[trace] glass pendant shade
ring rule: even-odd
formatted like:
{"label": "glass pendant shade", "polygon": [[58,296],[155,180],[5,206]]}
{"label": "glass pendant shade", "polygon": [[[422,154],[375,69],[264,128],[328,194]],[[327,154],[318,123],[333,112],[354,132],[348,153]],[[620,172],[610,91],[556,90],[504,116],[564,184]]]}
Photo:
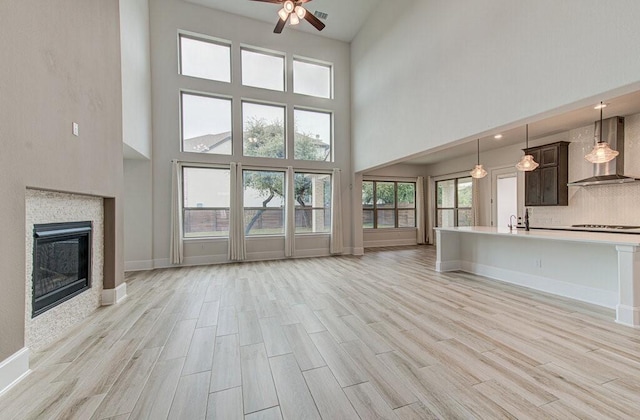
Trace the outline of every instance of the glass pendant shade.
{"label": "glass pendant shade", "polygon": [[528,171],[532,171],[536,169],[539,165],[534,159],[532,155],[526,155],[522,157],[522,158],[516,165],[516,169],[527,172]]}
{"label": "glass pendant shade", "polygon": [[610,148],[609,144],[606,142],[597,142],[592,151],[584,157],[586,160],[592,163],[604,163],[608,162],[612,160],[619,155],[619,152]]}
{"label": "glass pendant shade", "polygon": [[485,177],[487,174],[487,172],[480,163],[480,156],[479,139],[477,139],[477,163],[472,171],[469,172],[472,177],[477,179]]}
{"label": "glass pendant shade", "polygon": [[471,171],[470,172],[471,177],[474,178],[479,179],[484,177],[487,175],[487,171],[483,168],[483,165],[479,164],[474,166],[476,167]]}
{"label": "glass pendant shade", "polygon": [[[515,166],[517,170],[526,172],[535,170],[539,165],[534,159],[532,155],[525,154],[521,159]],[[526,147],[528,150],[528,123],[526,126]]]}
{"label": "glass pendant shade", "polygon": [[293,12],[290,16],[290,25],[295,25],[299,24],[300,21],[298,15],[294,13]]}
{"label": "glass pendant shade", "polygon": [[619,152],[610,148],[610,145],[606,142],[602,141],[603,113],[603,109],[605,106],[602,101],[598,108],[600,109],[600,113],[599,136],[596,137],[596,143],[594,147],[590,153],[584,156],[586,160],[592,163],[604,163],[608,162],[612,160],[619,155]]}

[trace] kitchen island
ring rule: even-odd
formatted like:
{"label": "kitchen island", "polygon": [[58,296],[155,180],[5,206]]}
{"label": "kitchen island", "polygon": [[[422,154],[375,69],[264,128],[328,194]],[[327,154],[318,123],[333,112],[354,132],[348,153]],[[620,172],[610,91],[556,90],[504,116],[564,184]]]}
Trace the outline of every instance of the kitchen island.
{"label": "kitchen island", "polygon": [[553,230],[533,230],[529,231],[477,226],[475,227],[436,228],[436,243],[437,251],[436,270],[440,272],[460,270],[527,287],[615,309],[617,323],[640,328],[640,235],[609,233]]}

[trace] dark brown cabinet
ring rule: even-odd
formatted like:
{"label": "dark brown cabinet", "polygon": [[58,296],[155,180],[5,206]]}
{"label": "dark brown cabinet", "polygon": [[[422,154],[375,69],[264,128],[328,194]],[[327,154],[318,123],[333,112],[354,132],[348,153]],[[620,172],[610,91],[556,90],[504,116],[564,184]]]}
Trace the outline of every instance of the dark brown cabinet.
{"label": "dark brown cabinet", "polygon": [[534,160],[541,165],[533,171],[525,172],[525,206],[564,206],[568,205],[568,142],[557,142],[547,145],[525,149],[525,153],[533,156]]}

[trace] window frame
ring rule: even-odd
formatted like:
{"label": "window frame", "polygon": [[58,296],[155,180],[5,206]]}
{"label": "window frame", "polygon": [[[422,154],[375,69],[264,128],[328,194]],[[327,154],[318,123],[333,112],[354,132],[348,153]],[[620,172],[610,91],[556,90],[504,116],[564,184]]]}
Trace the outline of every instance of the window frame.
{"label": "window frame", "polygon": [[[363,183],[369,182],[373,183],[373,195],[372,199],[373,203],[373,207],[363,208],[363,211],[373,211],[373,227],[361,227],[365,230],[379,230],[404,229],[417,229],[417,208],[416,204],[417,198],[417,180],[401,180],[371,179],[363,179]],[[377,183],[394,183],[394,206],[390,207],[378,208],[377,197]],[[399,207],[398,194],[398,184],[413,184],[414,188],[414,194],[413,207]],[[378,227],[378,210],[394,210],[394,227]],[[409,226],[399,227],[399,210],[413,210],[415,223],[413,227]]]}
{"label": "window frame", "polygon": [[[245,232],[245,238],[283,237],[286,233],[285,231],[286,219],[285,221],[286,213],[286,195],[282,199],[284,203],[279,207],[271,207],[271,209],[280,209],[282,212],[282,233],[251,234],[246,232],[245,213],[247,209],[256,209],[255,207],[247,207],[244,199],[245,189],[245,172],[262,172],[275,173],[273,172],[281,173],[283,177],[283,192],[286,192],[286,168],[270,167],[262,167],[248,166],[242,168],[242,188],[240,192],[243,197],[242,213],[243,215],[243,229]],[[269,207],[258,207],[257,209],[261,209],[264,208],[269,209]]]}
{"label": "window frame", "polygon": [[[195,91],[184,89],[179,89],[179,128],[180,132],[179,136],[180,140],[180,152],[185,153],[192,153],[198,155],[202,155],[233,156],[234,148],[234,129],[233,112],[234,102],[233,97],[223,95],[219,95],[197,91]],[[230,123],[231,132],[230,130],[231,143],[230,147],[231,151],[227,154],[219,153],[212,153],[193,151],[184,150],[184,102],[183,98],[185,94],[193,96],[197,96],[214,99],[229,101],[230,107]]]}
{"label": "window frame", "polygon": [[[295,226],[295,222],[296,212],[298,209],[302,210],[306,209],[311,210],[312,218],[314,210],[321,210],[329,212],[329,216],[331,219],[332,200],[332,191],[329,196],[330,197],[330,201],[328,209],[326,207],[298,206],[295,200],[295,192],[294,195],[294,235],[331,235],[331,226],[329,226],[329,230],[325,232],[297,232],[297,226]],[[327,172],[315,171],[302,169],[298,170],[294,170],[293,175],[295,184],[295,178],[297,174],[306,175],[313,175],[328,176],[329,180],[329,188],[333,188],[332,174]]]}
{"label": "window frame", "polygon": [[[459,198],[458,193],[459,189],[458,184],[461,179],[471,179],[472,191],[473,195],[473,178],[468,175],[465,176],[453,177],[449,177],[441,179],[435,180],[434,187],[434,192],[435,196],[434,199],[435,207],[434,222],[434,227],[443,227],[438,225],[438,210],[453,210],[454,214],[454,223],[453,227],[459,227],[459,210],[468,210],[473,211],[473,200],[470,207],[459,207]],[[454,207],[438,207],[438,183],[448,181],[454,181]]]}
{"label": "window frame", "polygon": [[[294,105],[292,114],[293,118],[293,145],[292,156],[295,161],[300,162],[321,162],[330,163],[334,162],[334,134],[335,120],[334,122],[335,115],[335,111]],[[296,149],[296,132],[295,128],[296,120],[295,116],[297,110],[299,111],[316,113],[321,114],[328,114],[330,127],[329,128],[329,153],[326,160],[315,160],[299,159],[295,157]]]}
{"label": "window frame", "polygon": [[[178,74],[181,76],[194,78],[211,82],[224,83],[229,85],[234,83],[233,70],[233,46],[231,41],[219,38],[208,36],[204,34],[196,33],[182,30],[178,30],[177,44],[178,52]],[[182,38],[186,38],[191,40],[203,42],[225,47],[229,49],[229,81],[224,80],[211,79],[198,76],[183,74],[182,51]]]}
{"label": "window frame", "polygon": [[[186,214],[188,210],[195,210],[199,211],[204,210],[227,210],[230,218],[231,207],[187,207],[185,204],[185,190],[186,186],[185,179],[185,169],[203,169],[220,170],[230,172],[230,167],[226,166],[210,165],[205,165],[194,163],[185,163],[180,165],[181,181],[180,179],[181,189],[181,201],[180,205],[182,214],[182,232],[183,240],[187,241],[200,240],[213,240],[228,239],[230,234],[230,226],[225,235],[213,235],[191,236],[187,236],[186,231]],[[231,193],[231,186],[229,183],[229,193]]]}
{"label": "window frame", "polygon": [[[334,87],[335,83],[334,70],[334,65],[333,63],[302,56],[296,55],[292,55],[291,89],[292,93],[303,96],[313,98],[317,98],[323,100],[331,100],[335,99],[335,91]],[[307,64],[315,65],[323,67],[327,67],[329,70],[329,97],[319,96],[313,95],[305,93],[300,93],[295,91],[295,61]]]}
{"label": "window frame", "polygon": [[[240,61],[240,80],[239,85],[245,88],[251,88],[260,89],[272,92],[278,92],[283,94],[287,92],[287,58],[286,53],[273,50],[263,49],[263,48],[241,44],[239,49]],[[283,63],[282,70],[282,82],[283,88],[282,90],[276,89],[272,89],[259,86],[248,85],[244,83],[243,76],[244,67],[243,56],[243,50],[252,53],[281,58]]]}

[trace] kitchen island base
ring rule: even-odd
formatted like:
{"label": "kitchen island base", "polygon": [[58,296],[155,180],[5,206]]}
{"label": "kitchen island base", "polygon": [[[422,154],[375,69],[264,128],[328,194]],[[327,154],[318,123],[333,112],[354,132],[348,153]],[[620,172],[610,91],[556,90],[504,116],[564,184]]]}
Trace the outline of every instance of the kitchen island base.
{"label": "kitchen island base", "polygon": [[640,327],[640,235],[609,234],[605,233],[553,231],[512,231],[486,227],[467,227],[463,228],[436,228],[436,271],[442,272],[459,270],[542,291],[610,308],[616,309],[616,322],[627,326]]}

